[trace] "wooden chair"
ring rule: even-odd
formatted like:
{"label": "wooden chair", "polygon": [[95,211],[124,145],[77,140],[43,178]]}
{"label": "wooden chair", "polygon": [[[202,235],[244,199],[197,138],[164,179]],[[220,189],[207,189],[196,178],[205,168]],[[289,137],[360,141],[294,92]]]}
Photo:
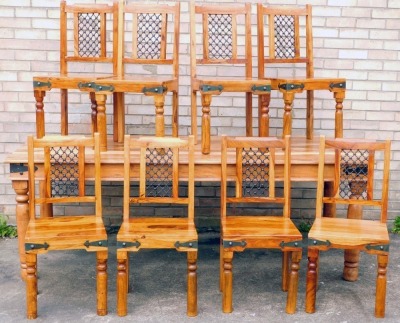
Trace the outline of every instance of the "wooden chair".
{"label": "wooden chair", "polygon": [[[44,106],[43,102],[46,92],[52,89],[60,89],[61,95],[61,135],[68,135],[68,90],[79,90],[88,86],[95,86],[94,79],[111,76],[116,72],[117,64],[117,47],[118,5],[116,1],[112,5],[102,4],[71,4],[67,5],[65,0],[61,0],[60,5],[60,75],[34,76],[33,81],[34,91],[36,102],[36,134],[39,139],[45,135],[45,125]],[[99,124],[105,123],[105,111],[98,108],[94,93],[90,91],[92,133],[105,130],[97,128]],[[109,64],[109,73],[104,73],[95,72],[100,63],[105,66]],[[111,48],[107,37],[109,24],[112,24],[112,44]],[[91,63],[97,65],[88,68]]]}
{"label": "wooden chair", "polygon": [[[387,217],[390,158],[390,141],[383,142],[352,139],[342,139],[328,140],[321,136],[320,145],[316,208],[316,218],[308,236],[308,263],[306,295],[306,312],[314,313],[315,309],[319,252],[328,250],[332,248],[341,249],[349,249],[363,251],[377,256],[378,261],[376,287],[375,316],[380,318],[385,316],[386,276],[389,252],[389,236],[386,223]],[[366,206],[379,209],[380,216],[379,221],[336,217],[332,218],[322,217],[322,211],[323,203],[348,206],[348,214]],[[334,149],[335,154],[334,191],[334,196],[324,196],[323,184],[326,179],[324,175],[324,157],[327,149]],[[383,177],[376,175],[377,153],[383,153]],[[374,192],[378,186],[373,182],[377,178],[382,178],[381,191],[380,195]]]}
{"label": "wooden chair", "polygon": [[[332,92],[336,101],[335,124],[335,137],[343,137],[343,103],[346,87],[346,78],[314,78],[313,40],[312,29],[312,8],[310,4],[303,7],[268,7],[258,3],[257,8],[258,52],[258,78],[271,80],[272,90],[279,90],[283,95],[284,104],[283,125],[283,136],[291,134],[292,130],[292,104],[296,94],[307,90],[306,125],[306,136],[308,140],[313,137],[314,117],[314,90],[327,90]],[[279,77],[271,77],[271,69],[265,68],[269,64],[277,68],[290,64],[290,68],[297,67],[301,64],[305,65],[304,77],[287,78]],[[269,125],[269,116],[264,117]]]}
{"label": "wooden chair", "polygon": [[[198,239],[194,221],[194,138],[190,135],[188,140],[173,138],[143,137],[135,139],[126,134],[124,142],[124,193],[123,222],[117,236],[117,259],[118,263],[117,286],[117,314],[124,317],[127,313],[128,273],[128,252],[136,252],[141,249],[175,249],[179,252],[187,252],[187,316],[197,316],[197,261]],[[159,217],[142,215],[130,217],[130,206],[137,206],[142,205],[153,204],[169,206],[174,205],[185,207],[186,216],[172,216],[167,212],[165,216]],[[139,192],[133,196],[130,191],[131,179],[139,177]],[[187,197],[182,195],[182,188],[179,184],[180,179],[187,181]],[[177,165],[182,156],[188,161],[187,165]],[[133,168],[131,163],[137,164],[140,160],[140,169]]]}
{"label": "wooden chair", "polygon": [[[84,250],[97,253],[97,315],[107,315],[107,235],[102,218],[101,181],[101,170],[99,136],[96,132],[95,137],[71,136],[46,136],[40,139],[29,136],[28,141],[29,210],[30,221],[25,236],[25,248],[27,268],[26,286],[27,302],[27,319],[33,319],[37,318],[37,255],[56,250]],[[78,203],[84,203],[85,215],[69,215],[49,217],[37,214],[38,206],[42,209],[50,205],[55,204],[64,206]],[[85,157],[88,150],[94,150],[95,171],[94,175],[94,194],[90,195],[85,187],[86,181],[89,179],[85,173]],[[37,189],[37,183],[42,180],[44,184]],[[93,206],[89,214],[85,213]],[[43,167],[35,166],[41,163]]]}
{"label": "wooden chair", "polygon": [[[235,5],[229,4],[217,5],[195,5],[195,1],[191,1],[190,22],[191,46],[190,50],[191,60],[191,130],[197,141],[197,92],[201,94],[202,114],[202,132],[201,137],[202,151],[205,155],[210,153],[211,114],[210,107],[213,95],[219,95],[224,92],[246,92],[246,136],[252,136],[253,132],[252,117],[252,94],[259,95],[260,108],[259,113],[259,135],[265,135],[265,116],[268,110],[270,94],[270,82],[263,80],[252,80],[252,71],[251,18],[251,4]],[[230,76],[218,75],[210,75],[210,69],[216,70],[216,66],[224,66],[231,69],[231,73],[226,69],[219,74],[225,73]]]}
{"label": "wooden chair", "polygon": [[119,19],[118,57],[115,77],[96,80],[96,99],[99,105],[105,110],[106,95],[113,93],[118,104],[114,105],[114,141],[122,142],[125,134],[125,114],[124,93],[137,93],[154,98],[155,112],[155,136],[165,136],[164,106],[166,94],[172,93],[172,133],[173,137],[178,137],[178,94],[180,15],[180,3],[176,2],[168,4],[132,3],[125,4],[120,0],[119,9]]}
{"label": "wooden chair", "polygon": [[[222,144],[221,165],[222,169],[221,190],[221,214],[220,279],[222,294],[222,308],[225,313],[232,312],[232,262],[234,252],[241,252],[248,248],[258,248],[279,249],[283,251],[282,274],[282,290],[288,291],[286,307],[286,313],[294,313],[296,309],[299,263],[302,253],[302,235],[290,219],[290,137],[286,136],[284,140],[270,137],[257,138],[241,137],[230,138],[223,135]],[[264,207],[268,205],[278,209],[266,209],[263,215],[244,214],[236,215],[226,207],[231,205],[233,210],[244,203],[250,206],[263,203]],[[228,181],[235,181],[235,197],[228,196],[227,187]],[[236,173],[228,175],[227,168],[228,163],[236,163]],[[283,181],[283,193],[276,187],[277,181]],[[235,153],[234,160],[228,159],[228,153],[232,149]]]}

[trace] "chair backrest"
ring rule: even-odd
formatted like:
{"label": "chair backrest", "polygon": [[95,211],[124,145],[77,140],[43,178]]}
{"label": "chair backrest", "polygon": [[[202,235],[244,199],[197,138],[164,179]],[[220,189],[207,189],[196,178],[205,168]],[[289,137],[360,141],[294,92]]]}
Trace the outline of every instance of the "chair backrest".
{"label": "chair backrest", "polygon": [[[390,162],[390,141],[375,141],[363,139],[326,139],[322,135],[320,140],[319,157],[318,180],[317,191],[316,216],[321,218],[323,204],[338,204],[368,206],[380,208],[380,218],[381,222],[386,222],[387,218],[389,176]],[[325,153],[327,149],[334,149],[334,167],[333,182],[334,187],[332,196],[324,196],[324,183],[326,174],[324,173],[325,161]],[[378,152],[382,153],[383,167],[383,176],[377,176],[377,164],[376,156]],[[380,197],[373,191],[379,188],[375,182],[376,179],[382,180]]]}
{"label": "chair backrest", "polygon": [[310,78],[314,77],[313,56],[312,14],[312,8],[310,4],[303,7],[273,7],[265,6],[257,3],[258,53],[258,75],[260,79],[266,77],[265,68],[265,64],[306,63],[306,77]]}
{"label": "chair backrest", "polygon": [[[134,138],[127,134],[124,139],[124,210],[123,212],[124,220],[129,220],[130,211],[129,208],[132,203],[138,204],[142,203],[167,204],[174,204],[187,205],[188,209],[188,218],[194,221],[194,136],[189,136],[187,140],[174,137],[144,137]],[[131,195],[131,179],[139,176],[139,187],[138,194]],[[182,188],[179,181],[187,181],[187,197]],[[135,169],[131,164],[136,164],[139,160],[139,169]],[[182,163],[182,160],[187,160],[187,163]]]}
{"label": "chair backrest", "polygon": [[178,77],[179,71],[179,48],[180,26],[180,2],[176,2],[172,4],[164,4],[154,3],[152,4],[135,2],[137,3],[120,4],[119,10],[121,19],[119,28],[120,32],[119,44],[118,44],[120,55],[117,70],[117,75],[125,75],[125,64],[143,64],[166,65],[171,66],[172,71],[170,72],[173,76]]}
{"label": "chair backrest", "polygon": [[[29,135],[28,140],[28,156],[29,198],[30,204],[35,206],[40,205],[63,203],[90,203],[95,206],[95,213],[97,217],[102,217],[101,179],[100,142],[98,133],[95,133],[94,137],[74,136],[44,136],[41,140]],[[85,161],[88,150],[94,160],[94,194],[88,194],[85,186],[87,177],[86,174]],[[36,218],[36,207],[29,207],[31,221]],[[39,180],[41,185],[37,187]]]}
{"label": "chair backrest", "polygon": [[[60,1],[60,72],[62,76],[68,73],[68,62],[97,63],[113,63],[113,71],[115,74],[117,61],[118,17],[118,3],[114,1],[112,5],[102,4],[75,4],[67,5],[65,0]],[[112,50],[108,50],[107,43],[107,27],[112,29]],[[111,24],[113,26],[106,26]]]}
{"label": "chair backrest", "polygon": [[[240,203],[260,203],[281,204],[283,209],[283,217],[290,217],[290,136],[280,139],[272,137],[232,137],[222,136],[221,163],[221,213],[222,221],[227,215],[227,204]],[[227,191],[227,183],[234,179],[235,183],[235,197],[229,197]],[[276,186],[277,181],[283,181],[283,193],[279,195]],[[228,174],[228,170],[227,165],[233,162],[235,166],[235,174]],[[229,160],[233,154],[235,160]]]}
{"label": "chair backrest", "polygon": [[245,69],[243,76],[250,78],[252,77],[252,58],[251,35],[251,3],[243,4],[197,5],[192,0],[190,9],[191,59],[191,72],[192,78],[198,75],[197,65],[221,64],[228,65],[226,64],[235,65],[235,72],[238,68],[238,64],[243,65]]}

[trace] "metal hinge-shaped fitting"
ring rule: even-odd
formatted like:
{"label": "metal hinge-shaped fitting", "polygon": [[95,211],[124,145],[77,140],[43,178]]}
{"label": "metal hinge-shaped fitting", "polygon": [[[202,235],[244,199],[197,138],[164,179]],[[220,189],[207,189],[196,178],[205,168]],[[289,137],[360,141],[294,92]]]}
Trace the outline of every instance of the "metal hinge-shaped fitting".
{"label": "metal hinge-shaped fitting", "polygon": [[43,249],[47,250],[49,247],[49,243],[48,245],[45,241],[43,244],[33,243],[25,243],[25,249],[26,251],[33,250]]}
{"label": "metal hinge-shaped fitting", "polygon": [[302,240],[298,241],[294,241],[286,242],[282,241],[280,244],[281,249],[282,248],[289,247],[302,247],[303,245],[303,244]]}
{"label": "metal hinge-shaped fitting", "polygon": [[374,245],[368,244],[367,246],[366,244],[366,249],[369,250],[383,251],[388,252],[389,250],[389,244],[383,245],[382,244]]}
{"label": "metal hinge-shaped fitting", "polygon": [[302,83],[298,84],[290,83],[283,83],[278,85],[279,89],[285,90],[288,91],[299,89],[303,90],[304,88],[304,84]]}
{"label": "metal hinge-shaped fitting", "polygon": [[341,82],[337,83],[330,83],[329,87],[330,89],[337,88],[341,88],[346,89],[346,82]]}
{"label": "metal hinge-shaped fitting", "polygon": [[[28,171],[28,167],[22,163],[11,163],[10,166],[10,173],[20,173],[21,175],[25,172]],[[34,168],[35,172],[38,168],[36,165]]]}
{"label": "metal hinge-shaped fitting", "polygon": [[144,87],[142,90],[143,93],[146,94],[163,94],[166,90],[167,92],[167,88],[162,86],[157,86],[159,87],[149,87],[151,88]]}
{"label": "metal hinge-shaped fitting", "polygon": [[51,88],[51,82],[45,82],[37,81],[33,81],[33,87],[36,88],[43,88],[41,87]]}
{"label": "metal hinge-shaped fitting", "polygon": [[181,248],[190,248],[197,249],[198,247],[198,242],[196,241],[192,241],[182,242],[176,241],[174,245],[176,249]]}
{"label": "metal hinge-shaped fitting", "polygon": [[329,240],[324,241],[320,240],[312,239],[308,239],[308,245],[309,247],[316,246],[325,246],[329,247],[331,244]]}
{"label": "metal hinge-shaped fitting", "polygon": [[94,82],[90,82],[84,83],[85,82],[81,82],[77,84],[80,89],[92,89],[96,92],[105,91],[109,92],[113,92],[114,90],[114,86],[110,85],[99,85]]}
{"label": "metal hinge-shaped fitting", "polygon": [[139,248],[141,244],[139,241],[129,242],[121,241],[117,241],[117,249],[121,249],[133,247]]}
{"label": "metal hinge-shaped fitting", "polygon": [[271,90],[271,86],[269,85],[262,85],[256,86],[258,85],[253,85],[251,89],[254,92],[258,91],[259,92],[270,92]]}
{"label": "metal hinge-shaped fitting", "polygon": [[92,246],[93,247],[107,247],[108,245],[108,241],[106,240],[92,241],[91,243],[88,239],[87,241],[85,241],[84,245],[88,248]]}
{"label": "metal hinge-shaped fitting", "polygon": [[247,243],[245,240],[241,241],[232,241],[224,240],[223,243],[223,247],[226,248],[239,246],[240,247],[244,247],[248,244]]}
{"label": "metal hinge-shaped fitting", "polygon": [[223,88],[223,86],[221,85],[216,86],[210,85],[205,84],[200,86],[200,90],[203,92],[211,92],[215,91],[222,92]]}

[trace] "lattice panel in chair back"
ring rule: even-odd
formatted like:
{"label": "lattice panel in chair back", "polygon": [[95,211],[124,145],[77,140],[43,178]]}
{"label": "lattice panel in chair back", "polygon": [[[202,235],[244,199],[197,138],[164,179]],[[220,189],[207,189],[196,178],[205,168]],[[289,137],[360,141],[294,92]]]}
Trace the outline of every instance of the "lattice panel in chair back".
{"label": "lattice panel in chair back", "polygon": [[147,148],[146,151],[146,197],[172,197],[173,168],[173,151],[168,148],[163,149],[159,148]]}
{"label": "lattice panel in chair back", "polygon": [[50,167],[51,189],[51,197],[60,197],[79,196],[79,182],[78,147],[75,146],[71,147],[50,147]]}
{"label": "lattice panel in chair back", "polygon": [[208,14],[208,32],[209,54],[209,58],[214,59],[231,59],[233,56],[233,42],[232,19],[232,14]]}
{"label": "lattice panel in chair back", "polygon": [[137,38],[137,57],[144,59],[161,59],[161,48],[162,34],[161,36],[163,18],[162,14],[155,14],[143,13],[137,15],[137,31],[138,29]]}
{"label": "lattice panel in chair back", "polygon": [[242,193],[243,197],[248,197],[255,196],[253,197],[265,196],[269,196],[269,168],[270,158],[269,150],[265,148],[260,149],[258,148],[244,148],[242,151]]}
{"label": "lattice panel in chair back", "polygon": [[101,57],[101,18],[100,13],[78,13],[78,52],[80,57]]}
{"label": "lattice panel in chair back", "polygon": [[295,48],[295,20],[294,16],[284,15],[274,15],[274,22],[275,40],[274,38],[275,46],[275,57],[284,59],[295,58],[296,49]]}
{"label": "lattice panel in chair back", "polygon": [[368,168],[369,150],[359,150],[357,149],[353,150],[349,150],[342,150],[341,153],[340,167],[341,171],[340,177],[339,194],[341,198],[348,199],[350,198],[355,199],[367,199]]}

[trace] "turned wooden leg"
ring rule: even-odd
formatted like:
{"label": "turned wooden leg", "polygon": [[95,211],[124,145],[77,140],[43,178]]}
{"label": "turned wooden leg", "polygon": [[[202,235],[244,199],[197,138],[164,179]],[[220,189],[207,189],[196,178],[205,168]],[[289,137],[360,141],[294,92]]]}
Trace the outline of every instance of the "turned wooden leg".
{"label": "turned wooden leg", "polygon": [[252,116],[252,93],[250,92],[246,92],[246,136],[249,137],[253,136]]}
{"label": "turned wooden leg", "polygon": [[284,292],[288,291],[289,283],[289,272],[290,262],[291,252],[287,251],[284,251],[282,254],[282,278],[281,287]]}
{"label": "turned wooden leg", "polygon": [[155,119],[155,135],[159,137],[163,137],[165,134],[165,128],[164,113],[164,109],[165,95],[164,94],[162,95],[158,95],[154,96],[156,110],[155,111],[156,114]]}
{"label": "turned wooden leg", "polygon": [[187,267],[188,271],[187,284],[187,315],[191,317],[197,316],[197,251],[189,251],[187,254]]}
{"label": "turned wooden leg", "polygon": [[307,100],[306,119],[306,138],[308,139],[312,139],[313,137],[314,116],[314,108],[313,110],[314,104],[314,91],[311,90],[307,90]]}
{"label": "turned wooden leg", "polygon": [[230,252],[224,251],[223,258],[224,277],[223,279],[224,283],[222,299],[222,309],[224,313],[230,313],[233,311],[232,300],[233,287],[232,282],[233,284],[233,279],[232,268],[233,252]]}
{"label": "turned wooden leg", "polygon": [[335,91],[334,96],[336,103],[335,122],[335,138],[342,138],[343,136],[343,103],[342,105],[345,96],[345,92],[336,92]]}
{"label": "turned wooden leg", "polygon": [[128,291],[127,289],[128,285],[127,280],[128,273],[127,272],[127,252],[117,251],[117,316],[127,316],[127,295]]}
{"label": "turned wooden leg", "polygon": [[26,262],[27,266],[26,273],[26,290],[27,312],[27,319],[36,319],[37,317],[37,274],[36,270],[37,264],[37,254],[26,254]]}
{"label": "turned wooden leg", "polygon": [[308,313],[314,313],[315,311],[316,296],[317,288],[318,281],[317,280],[318,264],[319,250],[315,249],[308,249],[308,267],[306,279],[306,298],[305,311]]}
{"label": "turned wooden leg", "polygon": [[102,152],[107,150],[107,134],[106,113],[106,102],[107,96],[104,94],[100,93],[96,93],[95,96],[96,101],[98,106],[97,107],[97,129],[100,135],[100,144]]}
{"label": "turned wooden leg", "polygon": [[201,144],[202,146],[202,153],[205,154],[209,154],[210,152],[210,143],[211,133],[210,112],[210,107],[212,96],[209,94],[203,94],[201,95],[202,103],[202,140]]}
{"label": "turned wooden leg", "polygon": [[89,92],[91,104],[91,120],[92,134],[93,134],[98,131],[97,126],[97,103],[95,95],[95,92]]}
{"label": "turned wooden leg", "polygon": [[287,135],[291,135],[292,129],[292,105],[294,98],[294,93],[290,92],[284,92],[283,95],[284,101],[284,105],[283,126],[283,132],[282,137],[284,137]]}
{"label": "turned wooden leg", "polygon": [[259,95],[259,113],[258,117],[259,123],[259,136],[262,137],[268,137],[269,135],[269,123],[270,119],[269,114],[270,94],[269,92],[269,94],[265,94]]}
{"label": "turned wooden leg", "polygon": [[114,92],[113,95],[113,102],[114,100],[113,111],[114,120],[113,127],[113,138],[114,142],[120,142],[120,143],[124,141],[125,127],[125,96],[123,92]]}
{"label": "turned wooden leg", "polygon": [[194,137],[195,143],[196,145],[198,141],[197,134],[197,92],[193,91],[191,93],[191,135],[195,136]]}
{"label": "turned wooden leg", "polygon": [[107,251],[98,251],[97,254],[97,313],[99,316],[103,316],[107,314],[107,281],[108,277],[107,272]]}
{"label": "turned wooden leg", "polygon": [[375,317],[380,318],[384,318],[385,314],[386,291],[387,275],[388,255],[378,255],[378,264],[376,284],[376,289],[375,312]]}
{"label": "turned wooden leg", "polygon": [[27,269],[26,265],[25,242],[25,234],[28,226],[29,220],[29,207],[28,200],[29,202],[28,189],[28,180],[12,180],[12,186],[16,194],[16,218],[18,238],[18,246],[20,261],[20,274],[22,279],[26,281]]}
{"label": "turned wooden leg", "polygon": [[34,93],[35,100],[36,102],[35,107],[36,105],[36,134],[37,138],[42,138],[45,134],[45,127],[44,106],[43,102],[45,95],[46,92],[41,90],[35,90]]}
{"label": "turned wooden leg", "polygon": [[298,274],[300,266],[299,264],[301,260],[302,255],[302,251],[293,251],[292,253],[291,266],[289,278],[289,285],[287,297],[286,312],[286,313],[291,314],[295,313],[296,311],[297,300],[298,284],[299,276]]}
{"label": "turned wooden leg", "polygon": [[179,99],[178,92],[173,92],[172,101],[172,136],[174,137],[178,137],[179,135]]}
{"label": "turned wooden leg", "polygon": [[60,90],[61,98],[61,134],[64,135],[68,135],[68,90],[66,89],[62,89]]}

